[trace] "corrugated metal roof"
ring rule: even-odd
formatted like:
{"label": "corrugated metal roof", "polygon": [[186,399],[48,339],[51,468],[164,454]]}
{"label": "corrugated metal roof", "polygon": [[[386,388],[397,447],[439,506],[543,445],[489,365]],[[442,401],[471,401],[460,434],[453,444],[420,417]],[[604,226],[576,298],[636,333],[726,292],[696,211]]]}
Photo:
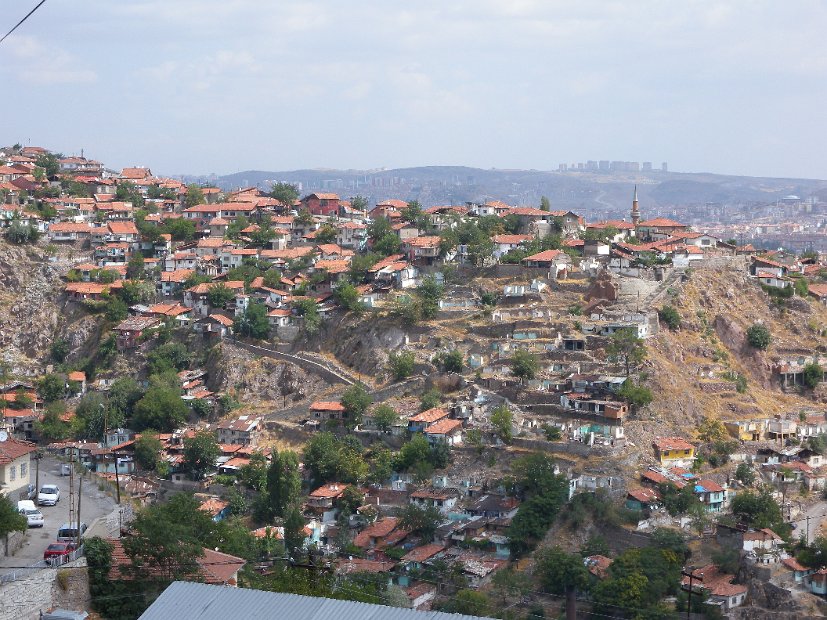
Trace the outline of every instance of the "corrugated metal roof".
{"label": "corrugated metal roof", "polygon": [[230,618],[244,618],[248,620],[268,619],[276,617],[286,620],[378,620],[479,620],[480,617],[431,611],[417,611],[380,605],[307,596],[178,581],[171,584],[141,616],[139,620],[168,620],[172,618],[186,618],[190,620],[226,620]]}

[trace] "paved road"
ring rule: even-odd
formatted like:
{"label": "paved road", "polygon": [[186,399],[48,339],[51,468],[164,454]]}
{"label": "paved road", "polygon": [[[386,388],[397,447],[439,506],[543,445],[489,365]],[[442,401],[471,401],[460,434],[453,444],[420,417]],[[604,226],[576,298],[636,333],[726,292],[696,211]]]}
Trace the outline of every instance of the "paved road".
{"label": "paved road", "polygon": [[[800,532],[804,533],[809,524],[809,530],[806,532],[807,536],[807,540],[811,543],[821,534],[821,526],[827,514],[827,501],[821,501],[817,502],[808,508],[796,521],[796,533]],[[809,515],[809,523],[807,518]]]}
{"label": "paved road", "polygon": [[[40,462],[40,484],[58,484],[62,497],[56,506],[43,506],[39,507],[44,516],[44,528],[29,528],[25,542],[15,555],[6,557],[0,555],[0,575],[15,571],[14,567],[30,566],[42,562],[43,552],[48,545],[55,540],[60,526],[68,521],[70,509],[69,504],[69,477],[60,477],[59,472],[60,461],[50,456],[45,456]],[[81,511],[81,521],[90,526],[97,518],[110,513],[116,505],[114,499],[98,488],[94,479],[87,475],[83,477]],[[75,475],[75,493],[76,499],[79,477]],[[16,495],[13,499],[17,501]]]}

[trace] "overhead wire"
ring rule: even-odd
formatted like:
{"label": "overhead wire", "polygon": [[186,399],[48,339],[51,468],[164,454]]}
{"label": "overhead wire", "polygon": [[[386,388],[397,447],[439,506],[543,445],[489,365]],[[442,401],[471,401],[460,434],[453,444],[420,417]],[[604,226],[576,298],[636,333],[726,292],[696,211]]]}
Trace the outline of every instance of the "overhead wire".
{"label": "overhead wire", "polygon": [[42,0],[33,8],[9,31],[0,39],[0,44],[9,36],[30,17],[36,11],[46,2],[46,0]]}

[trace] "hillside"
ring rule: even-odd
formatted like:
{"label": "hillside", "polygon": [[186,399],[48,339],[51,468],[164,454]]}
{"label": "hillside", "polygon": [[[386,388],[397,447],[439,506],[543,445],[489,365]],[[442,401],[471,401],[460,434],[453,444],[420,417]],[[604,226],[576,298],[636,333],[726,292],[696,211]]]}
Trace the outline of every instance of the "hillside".
{"label": "hillside", "polygon": [[64,303],[60,275],[68,271],[72,251],[67,249],[52,257],[47,256],[43,246],[13,246],[0,239],[0,359],[11,375],[24,376],[41,374],[50,360],[50,348],[57,336],[66,339],[72,352],[79,352],[96,328],[96,320],[76,307]]}
{"label": "hillside", "polygon": [[771,202],[790,194],[805,196],[827,191],[827,182],[818,180],[751,177],[706,173],[655,172],[619,173],[570,172],[566,173],[535,170],[480,169],[458,166],[424,166],[389,170],[341,170],[329,169],[278,171],[243,171],[208,180],[228,190],[248,186],[268,187],[275,180],[300,184],[304,192],[324,190],[337,192],[344,196],[360,194],[374,202],[393,196],[418,200],[424,204],[461,204],[468,201],[502,200],[513,203],[536,204],[542,195],[548,196],[557,209],[572,209],[578,212],[613,213],[619,216],[626,216],[633,184],[638,184],[641,202],[651,209],[676,209],[678,213],[684,213],[686,207],[708,203],[741,204],[752,202]]}

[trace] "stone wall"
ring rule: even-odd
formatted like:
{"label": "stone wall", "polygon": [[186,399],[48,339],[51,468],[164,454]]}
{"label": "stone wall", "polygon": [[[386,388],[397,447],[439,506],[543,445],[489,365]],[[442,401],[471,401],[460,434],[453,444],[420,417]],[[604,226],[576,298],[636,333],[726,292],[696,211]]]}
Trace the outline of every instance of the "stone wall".
{"label": "stone wall", "polygon": [[85,557],[57,568],[47,568],[35,571],[24,578],[3,585],[0,589],[0,620],[37,620],[40,616],[40,612],[55,607],[73,610],[85,610],[91,601]]}

